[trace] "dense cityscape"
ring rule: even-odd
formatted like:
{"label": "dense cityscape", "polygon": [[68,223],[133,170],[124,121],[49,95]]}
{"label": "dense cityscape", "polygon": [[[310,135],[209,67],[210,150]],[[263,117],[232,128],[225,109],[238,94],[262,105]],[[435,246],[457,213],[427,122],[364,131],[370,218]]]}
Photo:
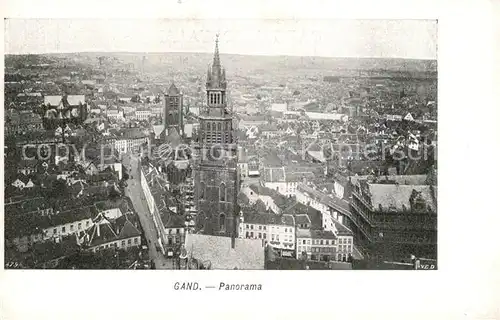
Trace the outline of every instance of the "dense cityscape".
{"label": "dense cityscape", "polygon": [[5,145],[4,156],[5,268],[33,269],[235,269],[324,270],[367,269],[437,269],[437,62],[433,60],[378,59],[226,55],[217,35],[212,53],[69,53],[5,56]]}

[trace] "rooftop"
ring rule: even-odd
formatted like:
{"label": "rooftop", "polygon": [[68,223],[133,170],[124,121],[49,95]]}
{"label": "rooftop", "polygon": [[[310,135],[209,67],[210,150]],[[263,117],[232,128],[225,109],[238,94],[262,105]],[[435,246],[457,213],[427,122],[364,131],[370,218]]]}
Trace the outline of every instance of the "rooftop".
{"label": "rooftop", "polygon": [[244,223],[252,224],[271,225],[285,225],[294,226],[294,220],[293,216],[288,214],[282,215],[277,215],[273,213],[266,213],[268,212],[260,213],[255,213],[251,211],[244,210],[243,213]]}

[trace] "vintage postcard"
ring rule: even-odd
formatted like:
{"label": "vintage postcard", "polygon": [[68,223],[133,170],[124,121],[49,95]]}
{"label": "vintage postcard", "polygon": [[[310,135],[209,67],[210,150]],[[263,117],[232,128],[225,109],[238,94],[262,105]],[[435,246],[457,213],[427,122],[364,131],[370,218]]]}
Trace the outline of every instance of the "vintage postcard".
{"label": "vintage postcard", "polygon": [[[247,269],[256,270],[437,269],[437,176],[438,119],[437,20],[408,20],[246,21],[226,23],[180,20],[7,19],[5,66],[5,267],[27,269]],[[295,33],[291,26],[312,32]],[[103,37],[90,37],[105,29]],[[325,39],[335,45],[321,46]]]}
{"label": "vintage postcard", "polygon": [[[480,110],[495,105],[490,97],[494,72],[487,66],[493,62],[490,28],[494,20],[485,6],[461,4],[447,13],[436,5],[411,6],[397,11],[392,4],[364,6],[259,2],[240,8],[234,3],[179,1],[148,6],[148,1],[125,8],[114,1],[98,3],[90,0],[81,9],[58,5],[23,6],[12,3],[3,22],[3,182],[1,299],[0,308],[6,319],[77,318],[148,318],[209,317],[205,310],[216,308],[223,312],[250,318],[272,315],[266,310],[274,309],[282,317],[303,317],[297,308],[305,308],[308,317],[333,319],[362,318],[453,318],[494,319],[492,263],[478,263],[480,256],[496,257],[496,251],[485,247],[495,225],[478,216],[496,196],[487,184],[467,180],[480,176],[496,182],[491,144],[478,135],[484,130],[494,137],[495,112]],[[475,166],[491,168],[487,174],[464,173]],[[472,231],[472,222],[481,222],[486,230]],[[488,157],[477,158],[477,150],[488,150]],[[463,293],[474,293],[477,299],[466,298]]]}

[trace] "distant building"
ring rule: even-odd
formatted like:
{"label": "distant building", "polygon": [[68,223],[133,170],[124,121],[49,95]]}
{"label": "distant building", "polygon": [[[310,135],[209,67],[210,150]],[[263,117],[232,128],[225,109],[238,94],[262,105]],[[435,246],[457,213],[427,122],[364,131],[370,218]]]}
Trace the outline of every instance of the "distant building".
{"label": "distant building", "polygon": [[179,89],[172,83],[164,97],[165,98],[165,102],[163,115],[164,119],[163,124],[166,132],[169,132],[169,130],[175,128],[179,133],[182,137],[184,135],[183,114],[183,96]]}
{"label": "distant building", "polygon": [[116,139],[114,142],[114,147],[116,151],[120,154],[124,154],[130,152],[137,151],[141,145],[149,143],[149,135],[141,130],[137,128],[131,128],[120,133],[120,135],[116,137]]}
{"label": "distant building", "polygon": [[122,249],[128,249],[132,247],[140,247],[141,243],[141,234],[137,227],[133,223],[128,220],[126,214],[112,221],[104,216],[103,214],[99,214],[94,220],[92,227],[85,231],[83,235],[78,237],[78,242],[85,246],[89,250],[95,252],[102,250],[113,248]]}
{"label": "distant building", "polygon": [[277,215],[273,213],[256,213],[245,211],[240,215],[239,234],[239,238],[250,239],[258,239],[262,241],[263,245],[269,245],[277,249],[293,251],[295,250],[295,218],[291,215]]}
{"label": "distant building", "polygon": [[296,245],[297,251],[296,255],[299,260],[303,254],[307,254],[307,259],[315,261],[328,261],[337,259],[337,237],[331,231],[327,231],[306,229],[297,229],[296,238],[297,243]]}
{"label": "distant building", "polygon": [[138,108],[135,112],[135,119],[137,120],[144,121],[148,120],[151,116],[152,115],[151,110],[144,108]]}

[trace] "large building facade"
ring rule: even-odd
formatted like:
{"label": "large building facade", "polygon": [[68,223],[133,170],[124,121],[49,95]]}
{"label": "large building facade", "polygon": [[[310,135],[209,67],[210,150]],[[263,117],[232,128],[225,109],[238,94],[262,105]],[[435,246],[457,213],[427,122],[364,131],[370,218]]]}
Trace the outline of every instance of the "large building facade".
{"label": "large building facade", "polygon": [[207,73],[206,92],[206,102],[201,109],[199,117],[200,125],[196,144],[197,152],[197,158],[195,162],[194,176],[196,189],[195,198],[198,211],[195,230],[201,234],[237,237],[238,223],[237,195],[239,190],[239,178],[237,166],[237,150],[236,135],[233,129],[233,119],[232,110],[227,103],[227,87],[225,71],[221,66],[217,38],[213,62]]}
{"label": "large building facade", "polygon": [[413,255],[433,259],[437,257],[437,187],[424,176],[388,176],[377,180],[373,178],[356,179],[353,183],[351,206],[351,216],[346,220],[346,224],[355,234],[359,246],[372,256],[377,256],[388,260],[397,261],[407,258]]}

